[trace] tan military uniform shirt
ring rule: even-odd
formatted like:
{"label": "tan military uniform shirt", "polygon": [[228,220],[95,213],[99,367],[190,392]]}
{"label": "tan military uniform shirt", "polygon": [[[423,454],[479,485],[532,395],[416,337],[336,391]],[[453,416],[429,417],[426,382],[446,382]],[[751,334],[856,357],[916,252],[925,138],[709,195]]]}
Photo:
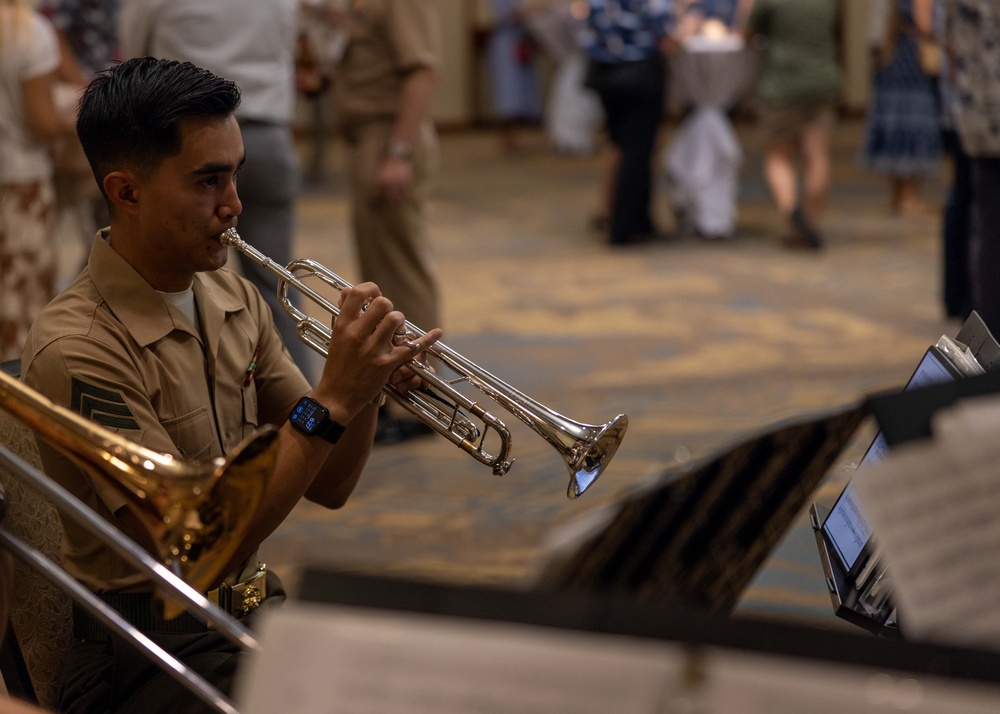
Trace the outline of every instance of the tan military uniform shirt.
{"label": "tan military uniform shirt", "polygon": [[431,0],[352,0],[341,21],[347,34],[346,49],[336,69],[336,108],[345,123],[381,118],[394,118],[397,112],[401,82],[407,71],[420,67],[438,67],[441,41],[435,5]]}
{"label": "tan military uniform shirt", "polygon": [[[202,329],[200,333],[178,309],[163,298],[110,247],[105,234],[98,234],[87,267],[67,290],[46,307],[29,334],[21,366],[25,382],[54,401],[150,449],[188,459],[204,460],[222,456],[263,423],[283,423],[287,409],[311,387],[287,354],[263,298],[250,283],[228,270],[197,274],[193,288]],[[95,590],[144,589],[144,578],[84,530],[64,518],[64,559],[67,571]],[[108,520],[127,502],[116,489],[91,481],[56,451],[40,443],[45,472]]]}

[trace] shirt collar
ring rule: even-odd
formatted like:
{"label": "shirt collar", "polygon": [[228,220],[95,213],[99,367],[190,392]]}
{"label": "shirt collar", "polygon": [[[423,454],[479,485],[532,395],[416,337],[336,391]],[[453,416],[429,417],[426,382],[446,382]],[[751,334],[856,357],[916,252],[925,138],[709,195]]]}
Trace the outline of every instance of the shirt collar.
{"label": "shirt collar", "polygon": [[[139,345],[145,347],[163,338],[175,329],[192,332],[186,320],[179,319],[180,311],[170,309],[167,303],[124,258],[110,247],[110,230],[106,228],[98,232],[91,251],[88,266],[93,283],[112,312]],[[225,320],[225,314],[242,310],[246,307],[233,295],[221,290],[214,290],[201,274],[196,274],[194,284],[194,291],[205,330],[213,330]]]}

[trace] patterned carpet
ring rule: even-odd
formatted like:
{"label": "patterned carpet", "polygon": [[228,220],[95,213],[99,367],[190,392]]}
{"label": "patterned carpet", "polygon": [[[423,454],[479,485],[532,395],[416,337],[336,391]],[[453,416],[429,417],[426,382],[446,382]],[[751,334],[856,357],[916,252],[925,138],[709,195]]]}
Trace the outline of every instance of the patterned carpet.
{"label": "patterned carpet", "polygon": [[[429,438],[376,450],[355,496],[339,513],[302,504],[265,545],[264,557],[294,589],[298,568],[316,564],[449,582],[520,585],[541,563],[544,541],[552,529],[651,481],[667,467],[703,458],[774,422],[848,405],[873,392],[902,385],[927,345],[959,326],[944,319],[939,297],[939,219],[899,219],[888,214],[888,182],[856,168],[861,122],[847,120],[837,130],[834,149],[834,190],[825,226],[828,247],[818,254],[789,251],[780,246],[781,223],[771,208],[760,174],[760,156],[753,127],[739,127],[744,151],[737,239],[726,243],[677,238],[638,247],[611,249],[585,227],[596,196],[597,159],[551,153],[541,133],[525,132],[520,155],[502,157],[496,137],[484,131],[443,136],[443,171],[433,206],[431,229],[443,291],[445,343],[550,407],[581,422],[602,423],[622,411],[630,417],[630,429],[610,468],[591,490],[576,501],[565,499],[567,472],[556,451],[511,417],[516,464],[500,479],[440,438]],[[756,576],[737,609],[839,625],[832,614],[811,532],[801,517]],[[325,178],[302,199],[298,254],[319,260],[351,281],[358,278],[349,239],[341,153],[333,147]],[[867,422],[813,498],[829,505],[872,436]],[[947,173],[928,181],[924,192],[933,205],[941,205]],[[662,176],[657,187],[656,209],[664,227],[672,228]]]}

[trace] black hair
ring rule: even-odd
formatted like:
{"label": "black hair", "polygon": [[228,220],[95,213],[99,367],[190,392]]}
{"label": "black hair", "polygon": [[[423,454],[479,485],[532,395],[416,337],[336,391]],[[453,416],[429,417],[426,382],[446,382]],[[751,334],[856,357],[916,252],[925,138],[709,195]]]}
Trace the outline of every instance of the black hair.
{"label": "black hair", "polygon": [[126,60],[98,74],[85,90],[80,101],[77,123],[77,135],[103,194],[103,179],[110,172],[127,169],[148,173],[155,170],[163,160],[181,151],[180,123],[189,119],[231,116],[240,104],[241,94],[237,84],[187,62],[143,57]]}

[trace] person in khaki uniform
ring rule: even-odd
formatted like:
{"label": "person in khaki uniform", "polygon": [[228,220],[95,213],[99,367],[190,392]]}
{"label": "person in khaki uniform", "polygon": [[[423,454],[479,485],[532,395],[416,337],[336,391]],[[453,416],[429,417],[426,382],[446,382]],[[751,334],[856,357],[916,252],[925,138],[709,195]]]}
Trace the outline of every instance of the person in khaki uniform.
{"label": "person in khaki uniform", "polygon": [[[279,581],[259,569],[255,551],[303,497],[332,509],[342,506],[356,485],[371,448],[377,409],[373,407],[388,379],[407,390],[416,384],[405,364],[440,337],[439,329],[413,342],[398,345],[393,336],[406,320],[371,282],[342,292],[340,314],[333,323],[329,354],[317,386],[312,389],[283,346],[266,303],[252,284],[224,268],[229,253],[219,236],[235,225],[242,209],[235,180],[244,159],[244,146],[234,113],[241,98],[237,86],[189,63],[140,57],[116,66],[90,83],[80,103],[78,134],[110,209],[111,225],[97,235],[86,270],[40,316],[30,332],[21,363],[25,382],[55,401],[149,448],[189,460],[220,457],[257,428],[268,423],[279,427],[277,465],[256,518],[240,545],[241,565],[223,584],[240,585],[252,581],[266,588],[265,603],[281,594]],[[227,694],[240,658],[232,645],[192,617],[161,621],[151,598],[152,584],[87,533],[66,524],[63,549],[67,569],[159,644],[177,655]],[[75,644],[68,656],[61,711],[186,712],[192,696],[81,611],[74,613]],[[60,454],[39,445],[46,473],[139,543],[146,539],[131,506],[112,489],[98,486]],[[316,411],[321,417],[318,430],[298,423],[299,408]]]}
{"label": "person in khaki uniform", "polygon": [[[429,196],[438,161],[438,146],[429,111],[438,80],[441,29],[433,0],[351,0],[346,9],[332,12],[332,20],[345,34],[345,48],[334,74],[335,104],[340,126],[348,148],[353,195],[353,229],[362,278],[375,282],[412,323],[421,328],[439,325],[439,295],[428,243],[427,218]],[[379,441],[395,442],[428,430],[420,422],[406,421],[400,412],[380,424]]]}

